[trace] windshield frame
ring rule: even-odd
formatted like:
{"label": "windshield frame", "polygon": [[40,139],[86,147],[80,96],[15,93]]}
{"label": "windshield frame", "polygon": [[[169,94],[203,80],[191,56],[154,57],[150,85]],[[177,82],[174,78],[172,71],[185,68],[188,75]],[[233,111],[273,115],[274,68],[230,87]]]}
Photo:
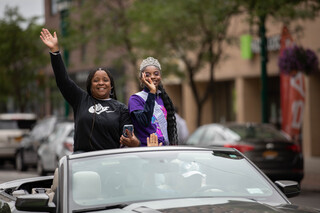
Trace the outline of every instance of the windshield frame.
{"label": "windshield frame", "polygon": [[[223,197],[227,197],[252,199],[267,203],[288,204],[288,202],[278,189],[265,177],[257,167],[252,165],[250,161],[238,152],[234,151],[215,151],[213,152],[209,150],[171,150],[158,150],[160,151],[144,152],[134,152],[128,153],[128,152],[106,155],[89,157],[69,160],[68,179],[68,191],[70,192],[68,198],[70,208],[79,211],[90,208],[101,208],[115,205],[116,208],[121,203],[126,205],[137,202],[145,202],[157,200],[175,199],[194,198]],[[174,161],[177,155],[194,156],[198,155],[201,156],[214,156],[213,159],[218,159],[219,163],[229,161],[231,166],[233,161],[237,161],[249,168],[254,175],[258,176],[261,181],[266,185],[274,197],[261,197],[257,199],[257,196],[237,196],[233,194],[227,194],[223,196],[215,195],[217,196],[189,196],[145,197],[140,197],[136,196],[135,199],[129,200],[115,200],[109,203],[98,203],[91,205],[81,205],[74,201],[73,190],[73,173],[77,170],[84,170],[89,169],[94,170],[93,162],[101,162],[102,160],[123,159],[137,156],[151,160],[158,161],[162,160],[163,162]],[[261,193],[256,189],[252,189],[251,193]],[[156,163],[151,165],[156,168],[157,164]],[[87,168],[82,167],[87,163]],[[160,157],[155,158],[155,154]],[[234,165],[235,168],[240,165]],[[136,158],[136,162],[140,162]],[[133,157],[131,161],[134,161]],[[147,167],[143,168],[147,170]]]}

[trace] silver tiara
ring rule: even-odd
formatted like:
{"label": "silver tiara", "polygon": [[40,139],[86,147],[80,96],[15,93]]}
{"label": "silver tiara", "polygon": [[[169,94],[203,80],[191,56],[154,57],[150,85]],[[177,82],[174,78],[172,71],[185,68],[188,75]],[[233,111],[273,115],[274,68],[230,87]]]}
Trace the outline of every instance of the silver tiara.
{"label": "silver tiara", "polygon": [[142,71],[145,67],[150,66],[155,66],[159,68],[161,71],[161,66],[157,59],[156,59],[152,57],[147,57],[149,58],[144,59],[140,65],[140,71]]}

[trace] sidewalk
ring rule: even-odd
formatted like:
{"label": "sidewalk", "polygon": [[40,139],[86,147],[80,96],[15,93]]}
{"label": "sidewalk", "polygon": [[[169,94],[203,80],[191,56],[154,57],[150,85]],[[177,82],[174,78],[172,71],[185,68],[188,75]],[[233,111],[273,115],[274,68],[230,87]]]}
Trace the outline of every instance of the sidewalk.
{"label": "sidewalk", "polygon": [[315,191],[320,191],[320,157],[305,157],[304,162],[304,177],[302,181],[301,182],[301,188],[303,189]]}

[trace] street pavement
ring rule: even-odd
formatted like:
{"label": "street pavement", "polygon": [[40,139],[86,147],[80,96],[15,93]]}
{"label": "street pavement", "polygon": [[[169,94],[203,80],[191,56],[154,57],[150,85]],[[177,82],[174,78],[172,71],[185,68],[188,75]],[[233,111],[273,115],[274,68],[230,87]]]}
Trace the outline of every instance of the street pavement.
{"label": "street pavement", "polygon": [[301,188],[305,190],[315,191],[319,191],[320,193],[320,157],[305,157],[304,160],[304,177],[302,181],[301,182]]}
{"label": "street pavement", "polygon": [[288,199],[294,204],[310,207],[320,209],[320,157],[305,157],[304,160],[304,177],[302,181],[301,182],[301,192],[298,196]]}

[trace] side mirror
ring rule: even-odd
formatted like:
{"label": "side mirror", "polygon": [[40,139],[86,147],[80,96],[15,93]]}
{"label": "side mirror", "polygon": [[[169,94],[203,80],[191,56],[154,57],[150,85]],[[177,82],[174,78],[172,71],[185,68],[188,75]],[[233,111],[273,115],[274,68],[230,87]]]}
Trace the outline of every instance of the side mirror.
{"label": "side mirror", "polygon": [[48,212],[52,213],[56,212],[56,207],[54,203],[53,202],[49,202],[49,197],[48,195],[44,193],[39,193],[41,194],[31,194],[19,196],[17,197],[15,205],[16,209],[20,211],[40,212]]}
{"label": "side mirror", "polygon": [[298,183],[299,182],[293,181],[281,180],[279,181],[275,181],[275,183],[280,190],[289,198],[294,197],[300,194],[300,187]]}

